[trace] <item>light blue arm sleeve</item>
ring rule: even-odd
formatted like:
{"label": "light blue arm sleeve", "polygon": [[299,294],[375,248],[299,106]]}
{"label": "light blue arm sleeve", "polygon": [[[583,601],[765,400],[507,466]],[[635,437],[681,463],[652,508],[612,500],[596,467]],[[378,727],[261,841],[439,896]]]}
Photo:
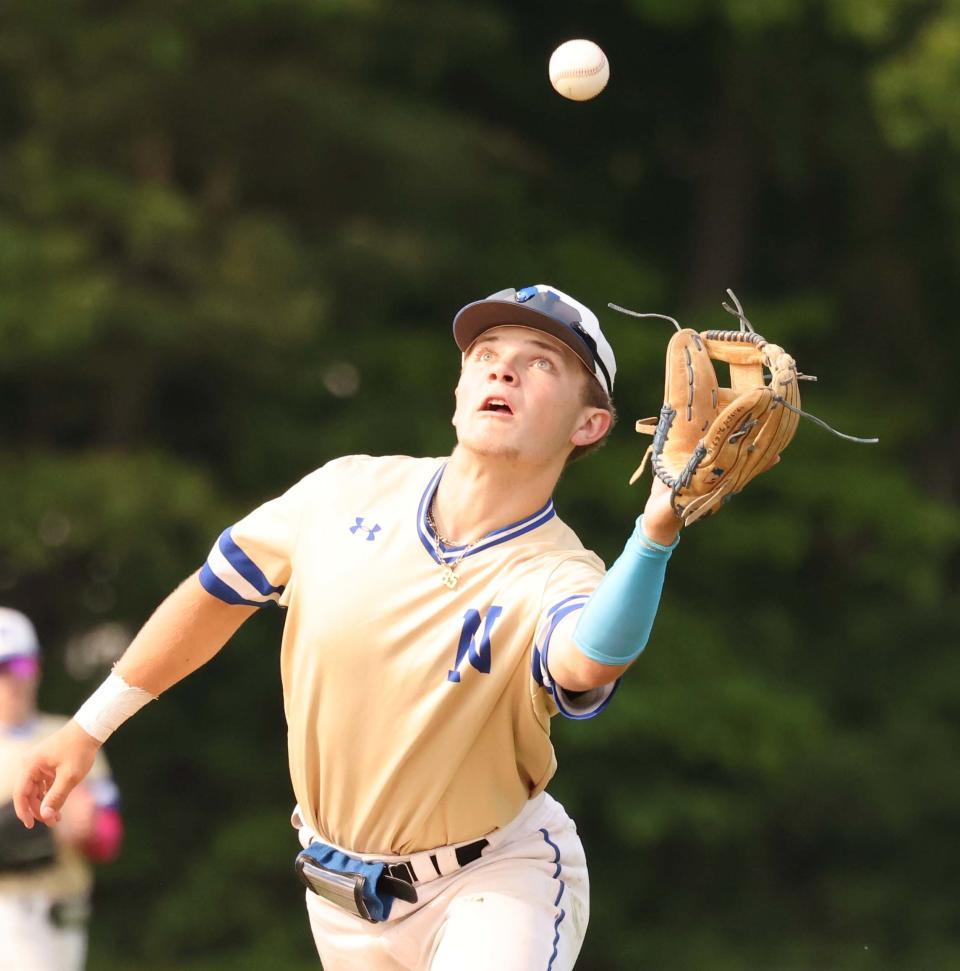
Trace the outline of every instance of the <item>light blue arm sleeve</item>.
{"label": "light blue arm sleeve", "polygon": [[644,535],[641,516],[621,555],[611,567],[583,609],[573,635],[574,641],[584,655],[600,663],[619,666],[630,662],[640,654],[646,645],[658,608],[668,560],[679,542],[679,537],[670,547],[655,543]]}

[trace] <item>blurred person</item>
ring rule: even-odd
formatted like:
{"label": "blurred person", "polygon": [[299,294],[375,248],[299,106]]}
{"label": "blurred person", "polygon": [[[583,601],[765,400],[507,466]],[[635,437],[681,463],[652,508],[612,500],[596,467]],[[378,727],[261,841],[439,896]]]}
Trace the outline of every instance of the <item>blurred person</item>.
{"label": "blurred person", "polygon": [[61,825],[54,830],[25,830],[14,815],[11,798],[16,772],[30,746],[51,735],[69,721],[65,717],[38,712],[37,696],[40,673],[39,645],[34,626],[22,612],[0,606],[0,971],[76,971],[84,967],[93,876],[92,864],[106,862],[118,854],[123,830],[117,804],[117,791],[103,756],[99,752],[87,780],[75,788],[63,808]]}
{"label": "blurred person", "polygon": [[573,821],[545,789],[556,769],[549,724],[556,714],[578,720],[593,717],[609,704],[619,679],[645,647],[657,610],[666,568],[682,525],[671,507],[670,490],[656,480],[622,553],[609,570],[557,516],[551,496],[567,463],[602,444],[613,424],[614,354],[593,311],[554,287],[539,285],[500,292],[461,308],[452,328],[463,359],[454,394],[455,447],[447,457],[353,456],[333,460],[222,532],[204,565],[159,605],[107,679],[68,724],[37,750],[20,775],[14,800],[24,826],[63,824],[65,798],[91,767],[103,741],[133,713],[213,657],[245,620],[260,608],[276,603],[287,609],[280,660],[295,806],[292,819],[304,848],[297,858],[314,939],[325,971],[501,971],[568,971],[576,961],[589,921],[589,885],[583,848]]}

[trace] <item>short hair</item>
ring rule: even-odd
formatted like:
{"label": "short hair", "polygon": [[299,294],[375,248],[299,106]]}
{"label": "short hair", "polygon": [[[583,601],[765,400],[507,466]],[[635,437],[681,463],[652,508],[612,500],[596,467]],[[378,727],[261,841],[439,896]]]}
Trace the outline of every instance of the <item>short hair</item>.
{"label": "short hair", "polygon": [[566,466],[578,460],[602,447],[606,442],[617,420],[616,409],[610,396],[593,375],[583,368],[583,382],[581,388],[581,404],[585,406],[603,409],[609,412],[611,416],[611,423],[606,433],[597,441],[587,445],[575,446],[566,460]]}

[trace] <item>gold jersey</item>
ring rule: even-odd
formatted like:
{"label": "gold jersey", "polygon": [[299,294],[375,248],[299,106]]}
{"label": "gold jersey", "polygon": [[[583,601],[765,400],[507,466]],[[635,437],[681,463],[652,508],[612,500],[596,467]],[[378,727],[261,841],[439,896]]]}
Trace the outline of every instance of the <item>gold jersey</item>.
{"label": "gold jersey", "polygon": [[[429,458],[351,456],[332,461],[223,532],[199,576],[208,592],[230,603],[277,604],[288,609],[280,655],[292,785],[305,821],[328,841],[355,852],[403,855],[478,837],[506,824],[546,785],[556,768],[549,723],[558,706],[541,673],[541,654],[559,627],[572,624],[604,573],[603,564],[556,515],[552,501],[526,519],[494,531],[469,548],[438,546],[426,517],[446,460]],[[559,701],[565,714],[587,718],[605,705],[614,688],[607,685],[575,706]],[[446,565],[456,563],[457,584],[449,588],[443,582]]]}

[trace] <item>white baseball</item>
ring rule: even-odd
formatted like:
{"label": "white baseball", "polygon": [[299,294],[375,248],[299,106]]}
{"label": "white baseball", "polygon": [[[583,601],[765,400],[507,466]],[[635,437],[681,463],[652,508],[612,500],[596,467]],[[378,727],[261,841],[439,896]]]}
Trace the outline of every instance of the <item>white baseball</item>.
{"label": "white baseball", "polygon": [[582,101],[588,100],[599,94],[607,84],[610,72],[608,60],[602,49],[594,42],[584,39],[574,39],[561,44],[553,53],[549,62],[549,75],[552,86],[561,95],[571,100]]}

